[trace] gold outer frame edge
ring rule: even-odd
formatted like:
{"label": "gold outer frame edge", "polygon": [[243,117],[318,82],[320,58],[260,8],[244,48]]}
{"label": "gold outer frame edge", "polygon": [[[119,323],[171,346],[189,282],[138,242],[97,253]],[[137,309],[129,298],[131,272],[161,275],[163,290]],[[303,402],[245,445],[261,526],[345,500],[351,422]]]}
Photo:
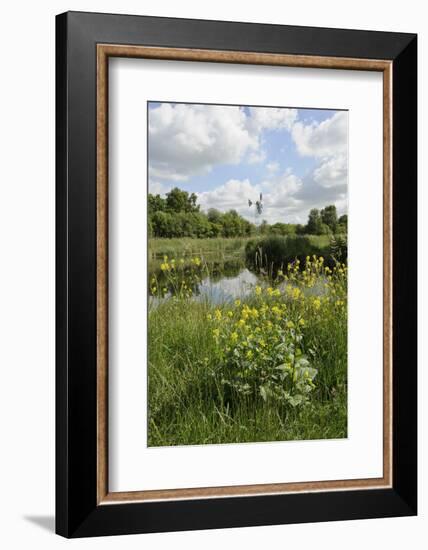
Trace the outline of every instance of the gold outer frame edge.
{"label": "gold outer frame edge", "polygon": [[[106,505],[115,503],[231,497],[285,493],[330,491],[385,488],[392,486],[392,258],[392,61],[346,58],[195,49],[97,44],[97,212],[96,216],[97,230],[97,435],[97,505]],[[211,62],[352,70],[377,71],[383,73],[383,301],[383,477],[377,478],[265,484],[161,490],[149,490],[122,492],[109,492],[108,485],[108,61],[109,57],[124,57],[205,62]]]}

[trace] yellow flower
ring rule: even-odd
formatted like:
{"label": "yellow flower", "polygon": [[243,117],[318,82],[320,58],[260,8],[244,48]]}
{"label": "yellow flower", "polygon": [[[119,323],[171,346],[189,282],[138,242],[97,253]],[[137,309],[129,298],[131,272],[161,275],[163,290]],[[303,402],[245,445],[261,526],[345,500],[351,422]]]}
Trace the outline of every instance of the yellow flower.
{"label": "yellow flower", "polygon": [[274,296],[278,297],[282,294],[281,293],[279,289],[275,289],[272,294]]}
{"label": "yellow flower", "polygon": [[160,267],[162,271],[168,271],[170,267],[169,268],[169,264],[165,262],[166,263],[162,263]]}
{"label": "yellow flower", "polygon": [[286,291],[288,295],[294,299],[298,299],[301,295],[301,292],[299,288],[297,287],[287,287],[287,289]]}
{"label": "yellow flower", "polygon": [[165,254],[163,258],[164,262],[167,262],[168,260],[168,256],[166,255]]}
{"label": "yellow flower", "polygon": [[238,338],[238,334],[235,332],[234,331],[231,335],[231,339],[232,343],[235,343],[236,342]]}
{"label": "yellow flower", "polygon": [[293,328],[294,328],[295,324],[294,326],[293,320],[292,322],[291,320],[287,322],[286,327],[290,329]]}
{"label": "yellow flower", "polygon": [[220,331],[217,327],[215,330],[214,328],[212,332],[215,338],[218,338],[220,334]]}
{"label": "yellow flower", "polygon": [[207,320],[211,321],[212,319],[212,315],[211,314],[207,314]]}
{"label": "yellow flower", "polygon": [[241,327],[245,326],[245,321],[244,319],[240,319],[238,322],[238,325]]}
{"label": "yellow flower", "polygon": [[157,289],[158,288],[154,287],[153,286],[152,291],[153,294],[156,293]]}
{"label": "yellow flower", "polygon": [[262,290],[260,286],[256,286],[255,291],[256,295],[258,295],[259,296],[262,292]]}
{"label": "yellow flower", "polygon": [[196,266],[200,266],[201,264],[201,260],[197,257],[193,259],[193,261]]}
{"label": "yellow flower", "polygon": [[280,315],[281,317],[281,311],[279,307],[275,305],[275,306],[272,307],[272,311],[275,315],[279,317]]}
{"label": "yellow flower", "polygon": [[242,302],[238,299],[236,299],[235,302],[235,306],[239,307],[241,303]]}
{"label": "yellow flower", "polygon": [[273,289],[270,287],[268,287],[267,290],[268,295],[271,296],[272,296],[273,292]]}
{"label": "yellow flower", "polygon": [[253,357],[253,353],[252,350],[248,350],[246,354],[247,359],[251,359]]}
{"label": "yellow flower", "polygon": [[303,318],[302,317],[299,321],[299,325],[302,326],[306,325],[305,324],[305,322]]}
{"label": "yellow flower", "polygon": [[321,300],[319,298],[315,298],[317,299],[314,299],[313,304],[316,310],[320,309],[321,305]]}
{"label": "yellow flower", "polygon": [[216,319],[217,320],[221,320],[222,316],[222,314],[220,310],[218,309],[216,309],[214,314]]}
{"label": "yellow flower", "polygon": [[233,313],[230,309],[227,314],[229,317],[233,317]]}

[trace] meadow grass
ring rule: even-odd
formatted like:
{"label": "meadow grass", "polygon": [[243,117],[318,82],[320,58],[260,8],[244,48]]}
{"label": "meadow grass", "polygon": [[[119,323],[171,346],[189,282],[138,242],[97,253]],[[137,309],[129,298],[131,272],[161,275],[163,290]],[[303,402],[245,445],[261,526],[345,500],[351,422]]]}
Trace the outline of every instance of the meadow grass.
{"label": "meadow grass", "polygon": [[[266,284],[255,288],[255,293],[242,301],[215,306],[207,301],[196,301],[176,296],[149,307],[149,361],[148,380],[149,388],[148,445],[152,446],[322,439],[347,437],[347,336],[346,275],[332,275],[318,269],[305,279],[295,269],[282,277],[287,280],[273,289]],[[255,354],[248,372],[261,372],[271,359],[273,345],[264,327],[268,327],[272,318],[274,327],[278,334],[289,332],[302,334],[298,352],[308,359],[309,364],[317,373],[303,404],[294,407],[287,401],[261,395],[259,386],[254,392],[241,392],[238,377],[232,380],[236,387],[224,384],[234,366],[235,355],[243,348],[251,333],[256,335],[250,343]],[[252,331],[237,328],[243,320]],[[321,295],[312,292],[319,285],[323,288]],[[261,337],[269,343],[262,350]],[[288,329],[292,319],[296,328]],[[257,349],[261,350],[257,364]]]}
{"label": "meadow grass", "polygon": [[[244,257],[246,244],[256,238],[254,237],[233,237],[227,238],[223,237],[199,239],[187,237],[189,238],[150,238],[148,244],[149,258],[152,259],[166,255],[170,257],[176,257],[198,255],[203,257],[207,255],[216,255],[219,259],[223,256],[238,255]],[[330,239],[328,235],[305,235],[313,245],[320,249],[327,248],[329,245]]]}
{"label": "meadow grass", "polygon": [[197,255],[203,257],[214,255],[219,259],[224,257],[241,255],[243,257],[246,244],[251,239],[246,237],[226,238],[208,238],[204,239],[186,238],[153,238],[149,239],[148,247],[150,259],[158,258],[165,255],[176,258]]}

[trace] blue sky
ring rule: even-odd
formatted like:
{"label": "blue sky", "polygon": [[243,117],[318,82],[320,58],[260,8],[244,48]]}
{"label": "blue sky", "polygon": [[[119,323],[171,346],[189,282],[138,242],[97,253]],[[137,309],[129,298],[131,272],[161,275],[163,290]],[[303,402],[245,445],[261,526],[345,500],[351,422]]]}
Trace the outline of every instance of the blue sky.
{"label": "blue sky", "polygon": [[251,221],[255,220],[254,212],[248,207],[248,199],[255,200],[262,191],[264,200],[264,211],[257,223],[266,218],[267,222],[304,223],[311,208],[321,208],[328,204],[336,204],[339,213],[347,212],[347,169],[348,121],[347,112],[333,110],[162,103],[149,103],[149,192],[163,195],[174,186],[197,194],[203,211],[213,206],[223,211],[232,208]]}

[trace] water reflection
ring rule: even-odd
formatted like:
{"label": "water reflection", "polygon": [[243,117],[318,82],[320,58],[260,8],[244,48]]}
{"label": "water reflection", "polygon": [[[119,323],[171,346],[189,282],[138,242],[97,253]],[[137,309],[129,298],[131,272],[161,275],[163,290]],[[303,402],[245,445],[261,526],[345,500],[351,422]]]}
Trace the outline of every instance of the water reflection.
{"label": "water reflection", "polygon": [[247,268],[242,260],[232,259],[233,260],[214,261],[209,263],[205,263],[198,269],[193,266],[182,266],[174,271],[173,278],[170,272],[165,272],[160,269],[159,264],[151,265],[149,276],[151,290],[156,287],[156,292],[150,292],[155,305],[179,292],[183,293],[190,291],[190,299],[197,300],[209,300],[216,304],[247,296],[251,291],[252,286],[258,281],[258,276]]}
{"label": "water reflection", "polygon": [[[178,293],[192,300],[199,301],[208,300],[214,304],[219,304],[245,297],[251,293],[257,283],[265,285],[268,277],[264,274],[256,273],[250,270],[242,260],[226,260],[202,264],[200,268],[184,266],[174,271],[174,276],[159,269],[159,263],[156,270],[152,264],[149,276],[150,284],[151,305],[155,306]],[[313,287],[304,289],[307,295],[321,295],[325,293],[325,277],[320,277]],[[289,283],[277,281],[276,285],[283,291]],[[270,284],[276,284],[270,278]]]}
{"label": "water reflection", "polygon": [[235,276],[229,277],[225,276],[221,277],[208,277],[202,280],[199,285],[198,292],[194,299],[208,299],[215,304],[222,303],[247,296],[259,278],[245,267]]}

